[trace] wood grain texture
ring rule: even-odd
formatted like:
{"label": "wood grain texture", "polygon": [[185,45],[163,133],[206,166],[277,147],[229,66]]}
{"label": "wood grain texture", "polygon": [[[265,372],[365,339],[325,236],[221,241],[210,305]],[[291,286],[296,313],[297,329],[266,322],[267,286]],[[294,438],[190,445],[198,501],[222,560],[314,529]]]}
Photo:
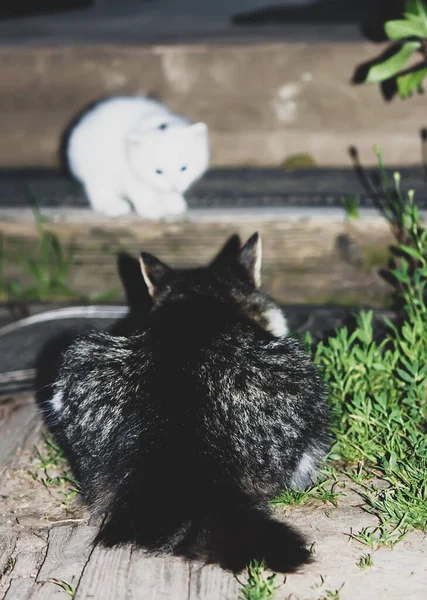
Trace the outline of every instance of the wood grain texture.
{"label": "wood grain texture", "polygon": [[17,537],[17,532],[3,527],[0,531],[0,578],[2,573],[6,570],[8,562],[11,557],[16,545]]}
{"label": "wood grain texture", "polygon": [[204,566],[195,562],[191,567],[189,591],[188,600],[237,600],[240,586],[234,575],[214,565],[208,565]]}
{"label": "wood grain texture", "polygon": [[97,546],[91,555],[89,560],[84,569],[82,577],[77,587],[76,600],[127,600],[128,578],[131,556],[131,548],[128,546],[122,548],[108,549]]}
{"label": "wood grain texture", "polygon": [[11,412],[6,419],[0,422],[0,469],[9,463],[20,449],[24,447],[28,440],[28,437],[33,435],[34,431],[39,425],[39,419],[37,415],[35,406],[27,404],[20,406]]}
{"label": "wood grain texture", "polygon": [[[116,264],[116,254],[123,249],[136,256],[143,250],[159,256],[164,261],[178,267],[194,266],[206,263],[215,255],[228,236],[237,231],[245,240],[257,229],[263,238],[263,286],[282,303],[325,303],[330,302],[347,304],[356,299],[356,303],[381,306],[389,290],[378,274],[379,267],[385,264],[392,239],[388,224],[378,219],[347,222],[328,218],[303,221],[287,220],[283,217],[269,220],[245,221],[236,215],[234,221],[226,222],[220,220],[207,222],[184,221],[169,223],[149,223],[132,219],[125,220],[54,223],[51,227],[59,236],[65,247],[72,242],[75,247],[73,267],[70,273],[70,286],[84,294],[97,294],[121,287]],[[6,252],[15,253],[24,246],[38,257],[36,229],[33,222],[4,222],[0,223]],[[5,278],[17,278],[28,284],[28,277],[14,264],[5,264]]]}
{"label": "wood grain texture", "polygon": [[92,550],[92,543],[96,533],[96,528],[82,525],[83,526],[60,526],[51,528],[49,532],[47,553],[42,566],[37,576],[37,582],[45,582],[53,579],[65,581],[71,585],[76,586],[78,582]]}
{"label": "wood grain texture", "polygon": [[44,559],[45,553],[47,546],[47,541],[39,533],[32,531],[23,531],[19,533],[14,553],[16,560],[13,570],[11,574],[11,578],[35,578]]}
{"label": "wood grain texture", "polygon": [[14,552],[17,540],[17,532],[11,530],[4,527],[0,529],[0,599],[6,590],[8,584],[7,582],[9,573],[13,570],[14,561],[12,557]]}
{"label": "wood grain texture", "polygon": [[28,579],[14,579],[4,600],[70,600],[70,593],[65,589],[62,586],[65,580],[51,581],[44,583],[38,583],[37,581]]}
{"label": "wood grain texture", "polygon": [[[44,559],[47,543],[40,535],[32,531],[20,531],[12,556],[14,561],[13,568],[4,578],[3,589],[7,589],[5,600],[32,600],[33,596],[38,593],[38,586],[35,580],[40,567]],[[41,598],[38,600],[45,600]]]}
{"label": "wood grain texture", "polygon": [[149,557],[143,551],[137,550],[132,553],[128,582],[128,592],[125,600],[141,600],[141,591],[144,591],[143,600],[184,600],[188,600],[190,568],[188,563],[181,559],[173,557]]}
{"label": "wood grain texture", "polygon": [[37,591],[37,585],[33,579],[25,578],[18,578],[11,581],[3,600],[33,600],[33,596]]}

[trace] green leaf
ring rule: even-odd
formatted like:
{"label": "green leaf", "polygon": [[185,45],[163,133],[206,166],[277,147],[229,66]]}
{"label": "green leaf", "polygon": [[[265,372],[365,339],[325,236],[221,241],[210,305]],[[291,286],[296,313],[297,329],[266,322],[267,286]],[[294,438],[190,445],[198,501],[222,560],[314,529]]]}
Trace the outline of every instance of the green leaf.
{"label": "green leaf", "polygon": [[385,23],[384,28],[387,35],[391,40],[399,40],[410,37],[418,37],[423,39],[427,37],[427,29],[423,21],[419,20],[393,20]]}
{"label": "green leaf", "polygon": [[[423,258],[421,254],[415,249],[411,247],[404,244],[400,244],[400,248],[407,254],[418,260],[423,260]],[[403,263],[403,258],[402,261]]]}
{"label": "green leaf", "polygon": [[405,0],[404,13],[405,18],[422,19],[427,16],[425,6],[422,0]]}
{"label": "green leaf", "polygon": [[298,169],[315,168],[317,165],[315,160],[310,154],[306,153],[299,154],[294,154],[287,157],[285,159],[280,166],[280,168],[286,171],[292,171]]}
{"label": "green leaf", "polygon": [[412,384],[414,381],[413,377],[406,372],[401,369],[397,369],[397,372],[402,379],[407,382]]}
{"label": "green leaf", "polygon": [[403,75],[398,76],[397,80],[397,84],[399,96],[403,99],[407,99],[412,91],[415,89],[419,89],[424,78],[427,74],[427,68],[420,68],[419,70]]}
{"label": "green leaf", "polygon": [[415,0],[416,5],[417,13],[423,21],[425,26],[426,28],[427,26],[427,11],[425,5],[422,1],[423,0]]}
{"label": "green leaf", "polygon": [[404,9],[405,13],[413,14],[417,14],[417,4],[416,0],[405,0],[405,2]]}
{"label": "green leaf", "polygon": [[369,71],[366,80],[367,83],[378,83],[388,79],[397,74],[406,64],[413,53],[420,48],[421,43],[417,41],[412,42],[407,42],[392,56],[381,63],[373,65]]}

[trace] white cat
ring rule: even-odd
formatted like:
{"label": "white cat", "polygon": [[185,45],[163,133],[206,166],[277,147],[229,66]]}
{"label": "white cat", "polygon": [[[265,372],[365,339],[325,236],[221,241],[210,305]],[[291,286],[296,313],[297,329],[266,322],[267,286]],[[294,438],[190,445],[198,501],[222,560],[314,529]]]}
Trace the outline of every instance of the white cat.
{"label": "white cat", "polygon": [[203,123],[190,124],[187,120],[173,113],[157,101],[143,97],[115,97],[100,102],[84,114],[70,134],[66,150],[70,171],[84,186],[87,197],[94,211],[114,217],[129,213],[133,208],[140,217],[153,219],[182,214],[187,207],[183,194],[207,169],[209,161],[208,127]]}

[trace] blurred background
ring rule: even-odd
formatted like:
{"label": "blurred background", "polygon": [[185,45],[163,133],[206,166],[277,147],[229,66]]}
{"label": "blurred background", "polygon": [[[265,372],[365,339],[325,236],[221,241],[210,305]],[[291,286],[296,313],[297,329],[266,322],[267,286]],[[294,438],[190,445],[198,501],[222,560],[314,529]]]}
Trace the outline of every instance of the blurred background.
{"label": "blurred background", "polygon": [[[422,85],[425,42],[411,35],[388,35],[384,24],[403,17],[406,10],[418,10],[415,0],[111,0],[17,0],[2,3],[0,10],[0,233],[2,238],[0,292],[3,301],[25,300],[75,302],[96,298],[125,300],[116,267],[116,254],[123,249],[135,255],[143,248],[174,264],[191,265],[210,258],[228,234],[238,229],[245,237],[258,227],[265,238],[264,285],[283,303],[386,306],[391,292],[377,271],[384,263],[391,238],[389,226],[375,211],[375,197],[365,187],[355,166],[356,155],[365,169],[374,169],[377,161],[372,145],[381,147],[387,167],[401,171],[404,189],[415,187],[420,206],[426,205],[423,129],[427,121]],[[85,106],[105,96],[149,93],[189,120],[208,123],[211,145],[211,170],[186,194],[190,209],[183,223],[147,223],[134,219],[104,220],[92,214],[79,184],[71,179],[61,163],[61,140],[70,123]]]}

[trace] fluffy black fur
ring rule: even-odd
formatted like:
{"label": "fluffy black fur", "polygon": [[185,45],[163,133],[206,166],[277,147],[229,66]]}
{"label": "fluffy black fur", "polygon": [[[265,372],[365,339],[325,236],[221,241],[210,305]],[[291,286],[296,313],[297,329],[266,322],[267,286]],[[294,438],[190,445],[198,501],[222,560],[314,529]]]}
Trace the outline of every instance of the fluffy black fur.
{"label": "fluffy black fur", "polygon": [[154,302],[149,317],[139,333],[123,338],[96,331],[77,340],[64,353],[51,399],[45,406],[44,417],[65,452],[92,510],[107,515],[97,539],[108,546],[133,542],[155,553],[168,553],[217,563],[228,570],[239,571],[252,559],[264,559],[270,569],[288,573],[310,559],[303,538],[287,524],[275,520],[267,503],[287,486],[304,487],[310,483],[328,447],[327,418],[324,387],[310,359],[295,340],[269,333],[269,320],[281,309],[259,289],[260,240],[255,234],[242,249],[235,235],[207,268],[175,271],[150,255],[142,253],[142,272]]}

